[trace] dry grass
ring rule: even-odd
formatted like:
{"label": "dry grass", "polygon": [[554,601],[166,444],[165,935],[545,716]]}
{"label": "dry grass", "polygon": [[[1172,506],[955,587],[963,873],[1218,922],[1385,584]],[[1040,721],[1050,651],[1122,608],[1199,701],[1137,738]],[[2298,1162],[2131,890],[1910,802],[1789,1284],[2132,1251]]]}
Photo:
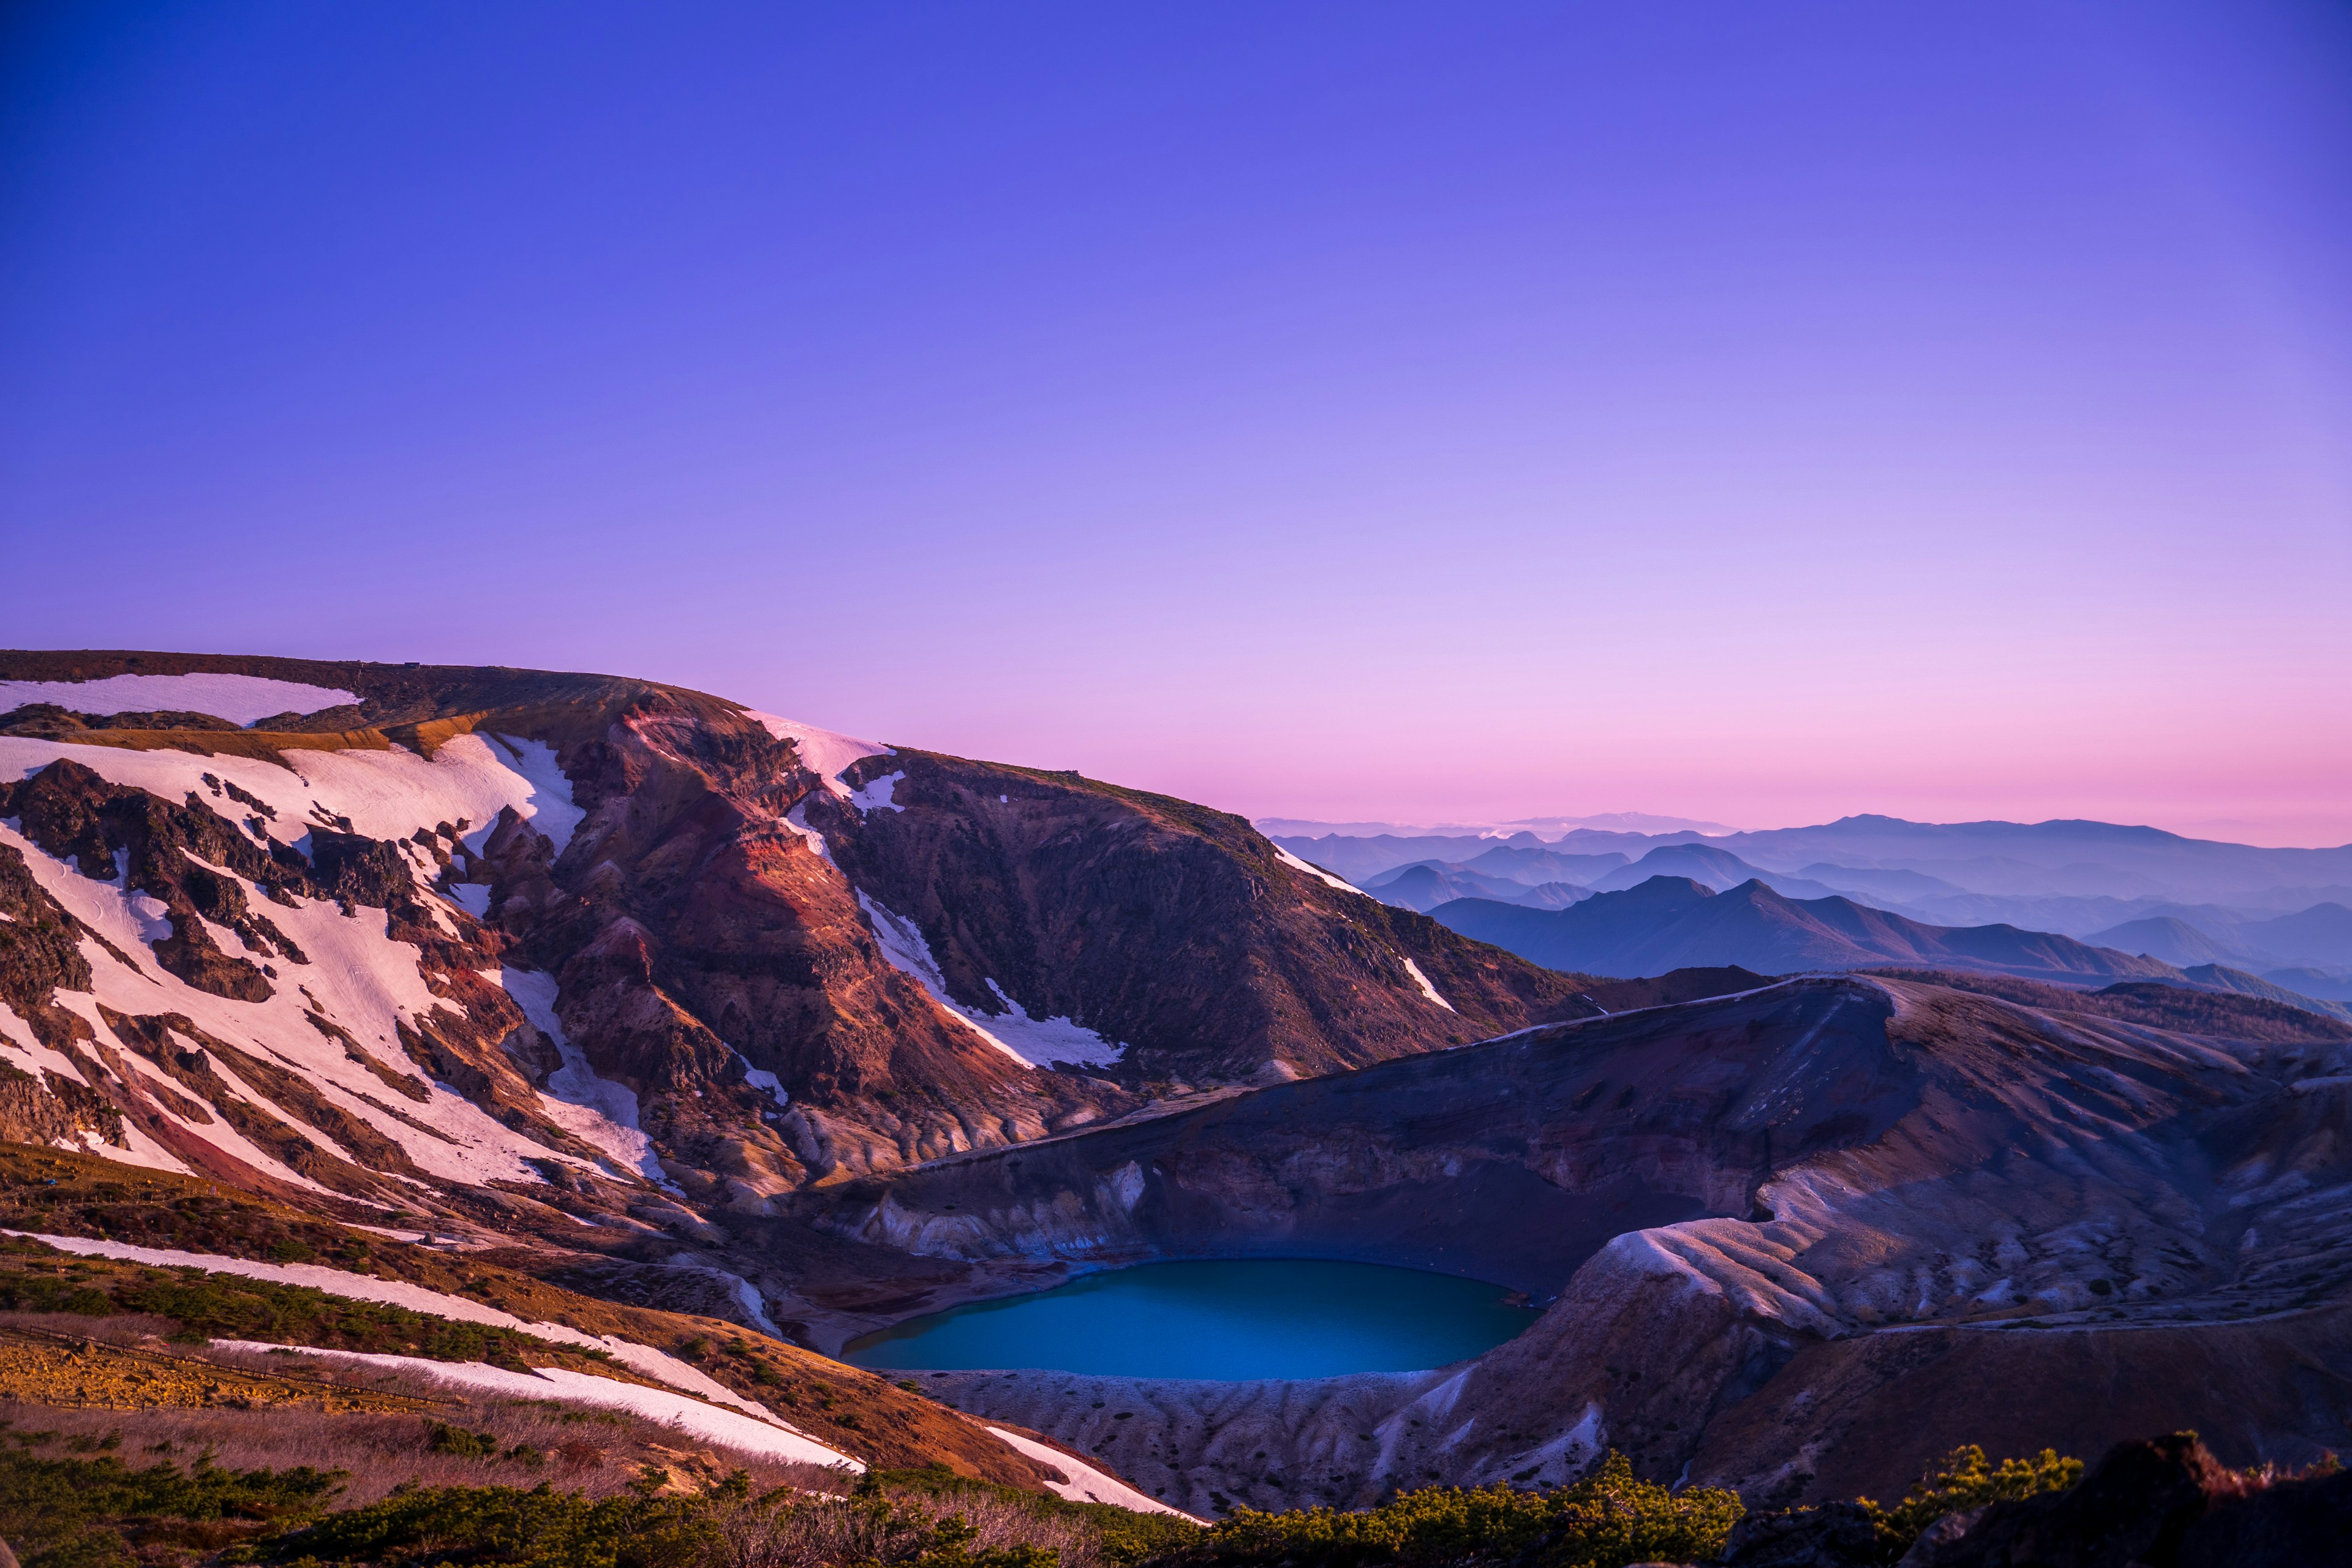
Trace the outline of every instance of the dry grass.
{"label": "dry grass", "polygon": [[[656,1468],[674,1490],[698,1491],[741,1469],[761,1491],[784,1486],[836,1492],[847,1483],[835,1471],[744,1454],[624,1412],[457,1391],[418,1373],[313,1357],[163,1342],[169,1321],[124,1316],[97,1319],[61,1314],[0,1314],[0,1329],[48,1330],[106,1346],[171,1354],[190,1368],[218,1370],[214,1396],[205,1398],[204,1379],[185,1379],[197,1392],[184,1403],[127,1410],[28,1397],[0,1384],[0,1417],[19,1447],[35,1432],[55,1436],[33,1446],[47,1455],[92,1451],[111,1436],[126,1461],[142,1466],[166,1459],[184,1467],[202,1456],[225,1469],[311,1468],[350,1472],[337,1507],[364,1506],[405,1483],[431,1486],[535,1485],[542,1479],[593,1498],[619,1494]],[[284,1378],[346,1392],[354,1400],[422,1401],[421,1411],[330,1410],[315,1404],[260,1403],[241,1393],[252,1380]],[[443,1426],[466,1436],[435,1438]]]}

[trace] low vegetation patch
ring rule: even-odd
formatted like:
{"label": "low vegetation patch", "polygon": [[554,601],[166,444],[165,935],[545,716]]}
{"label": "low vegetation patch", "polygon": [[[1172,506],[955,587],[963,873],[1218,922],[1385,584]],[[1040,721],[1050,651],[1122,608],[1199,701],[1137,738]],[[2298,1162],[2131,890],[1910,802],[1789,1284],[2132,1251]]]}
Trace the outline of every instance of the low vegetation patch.
{"label": "low vegetation patch", "polygon": [[1378,1509],[1350,1512],[1320,1508],[1274,1514],[1243,1509],[1172,1557],[1179,1563],[1218,1568],[1295,1563],[1342,1568],[1361,1564],[1397,1564],[1422,1568],[1492,1559],[1539,1568],[1618,1568],[1642,1562],[1700,1563],[1712,1560],[1746,1509],[1736,1493],[1708,1487],[1675,1490],[1636,1479],[1624,1457],[1612,1451],[1593,1475],[1570,1486],[1526,1492],[1500,1485],[1479,1489],[1432,1488],[1402,1494]]}

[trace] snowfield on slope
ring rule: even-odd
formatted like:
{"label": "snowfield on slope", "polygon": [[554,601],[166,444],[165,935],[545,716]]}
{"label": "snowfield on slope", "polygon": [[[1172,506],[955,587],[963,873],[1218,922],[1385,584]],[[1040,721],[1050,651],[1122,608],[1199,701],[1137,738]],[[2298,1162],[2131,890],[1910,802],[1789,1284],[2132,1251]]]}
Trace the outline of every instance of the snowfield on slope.
{"label": "snowfield on slope", "polygon": [[[583,816],[551,748],[540,742],[470,733],[444,742],[430,760],[404,748],[284,751],[285,763],[224,754],[203,756],[170,749],[138,751],[18,737],[0,737],[0,775],[26,778],[59,758],[71,759],[115,784],[141,788],[174,802],[193,792],[209,802],[217,798],[202,781],[206,773],[251,793],[278,813],[276,820],[263,819],[263,831],[276,840],[296,845],[320,818],[348,817],[353,831],[377,839],[405,839],[417,829],[466,820],[465,841],[478,852],[503,806],[511,806],[562,853]],[[232,822],[244,820],[246,809],[223,800],[219,813]]]}
{"label": "snowfield on slope", "polygon": [[53,704],[81,714],[106,716],[125,712],[170,711],[204,713],[244,727],[281,713],[309,714],[329,708],[357,705],[362,699],[351,691],[239,674],[205,672],[176,675],[119,675],[91,681],[0,681],[0,712],[32,703]]}
{"label": "snowfield on slope", "polygon": [[862,1474],[866,1465],[797,1431],[671,1393],[562,1368],[549,1367],[520,1373],[477,1363],[449,1363],[404,1356],[301,1346],[285,1347],[253,1342],[215,1340],[215,1346],[259,1352],[292,1349],[306,1356],[416,1373],[448,1385],[519,1397],[627,1411],[699,1439],[764,1458],[844,1468]]}
{"label": "snowfield on slope", "polygon": [[838,775],[863,757],[896,754],[889,747],[771,714],[745,709],[744,715],[761,723],[776,740],[793,742],[803,764],[818,774],[826,789],[842,799],[852,799],[852,792]]}
{"label": "snowfield on slope", "polygon": [[188,1268],[282,1284],[308,1287],[333,1296],[396,1307],[448,1319],[515,1331],[546,1342],[605,1352],[634,1371],[788,1431],[797,1431],[761,1406],[740,1396],[693,1366],[652,1347],[616,1336],[597,1336],[557,1323],[530,1321],[477,1301],[399,1280],[388,1280],[317,1265],[266,1263],[226,1256],[143,1247],[112,1241],[0,1229],[0,1234],[36,1241],[78,1256],[95,1256],[164,1268]]}
{"label": "snowfield on slope", "polygon": [[531,1023],[554,1044],[564,1065],[549,1075],[541,1094],[541,1103],[555,1124],[610,1155],[616,1163],[660,1184],[668,1185],[649,1137],[639,1129],[639,1108],[634,1093],[625,1085],[596,1076],[583,1051],[569,1040],[555,1012],[559,984],[551,974],[503,967],[490,973]]}
{"label": "snowfield on slope", "polygon": [[[398,1041],[396,1026],[457,1005],[432,994],[418,969],[418,949],[389,938],[385,911],[361,905],[346,917],[333,903],[295,896],[292,907],[257,903],[312,960],[307,964],[280,963],[280,981],[268,999],[251,1003],[203,992],[164,971],[143,945],[155,922],[141,902],[147,895],[87,878],[0,821],[0,842],[16,849],[43,889],[125,956],[86,936],[79,945],[91,971],[90,991],[57,990],[56,1003],[85,1019],[100,1040],[112,1043],[126,1068],[164,1088],[148,1098],[190,1137],[214,1145],[274,1177],[313,1190],[325,1190],[245,1140],[215,1105],[209,1125],[190,1121],[170,1109],[177,1098],[200,1098],[120,1041],[100,1008],[140,1016],[183,1014],[198,1029],[298,1073],[339,1108],[398,1144],[418,1169],[433,1176],[476,1185],[493,1179],[540,1184],[546,1179],[526,1161],[551,1158],[583,1164],[509,1128],[450,1088],[421,1077]],[[415,1084],[425,1098],[402,1100],[397,1115],[383,1103],[385,1083],[307,1020],[306,1000],[387,1070]],[[364,1169],[366,1164],[319,1129],[278,1113],[272,1096],[240,1079],[232,1066],[210,1052],[213,1068],[258,1110],[280,1120],[314,1143]],[[9,1047],[24,1051],[31,1032],[12,1012],[0,1030]],[[225,952],[242,952],[242,940],[224,928],[207,927]]]}
{"label": "snowfield on slope", "polygon": [[1046,1482],[1052,1491],[1070,1501],[1105,1503],[1140,1512],[1162,1513],[1207,1523],[1164,1503],[1053,1447],[992,1425],[984,1429],[1026,1457],[1072,1478],[1066,1483]]}
{"label": "snowfield on slope", "polygon": [[1006,1010],[1001,1014],[983,1014],[958,1004],[948,994],[943,975],[919,925],[893,912],[859,889],[856,896],[874,927],[879,947],[891,965],[917,980],[940,1005],[976,1032],[986,1043],[1025,1066],[1037,1068],[1058,1062],[1097,1067],[1118,1061],[1128,1048],[1066,1017],[1034,1018],[992,979],[987,984]]}

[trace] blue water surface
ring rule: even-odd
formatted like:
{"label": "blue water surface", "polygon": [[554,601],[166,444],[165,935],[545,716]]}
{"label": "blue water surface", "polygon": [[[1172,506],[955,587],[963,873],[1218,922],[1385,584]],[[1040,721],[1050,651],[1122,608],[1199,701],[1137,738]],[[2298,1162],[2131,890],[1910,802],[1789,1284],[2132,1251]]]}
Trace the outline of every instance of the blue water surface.
{"label": "blue water surface", "polygon": [[1478,1355],[1524,1331],[1538,1313],[1509,1303],[1503,1287],[1474,1280],[1373,1264],[1298,1259],[1164,1262],[1091,1275],[1040,1293],[966,1305],[908,1321],[850,1342],[842,1359],[877,1372],[1032,1368],[1094,1374],[1217,1380],[1310,1377],[1426,1369]]}

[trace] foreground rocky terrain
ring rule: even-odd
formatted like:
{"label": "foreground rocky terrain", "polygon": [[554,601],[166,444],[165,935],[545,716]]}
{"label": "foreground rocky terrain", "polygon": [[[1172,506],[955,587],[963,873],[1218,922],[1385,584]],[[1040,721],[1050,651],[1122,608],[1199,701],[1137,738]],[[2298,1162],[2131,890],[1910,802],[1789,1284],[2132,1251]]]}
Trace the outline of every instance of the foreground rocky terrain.
{"label": "foreground rocky terrain", "polygon": [[[2271,1000],[2127,984],[2090,991],[1937,968],[1786,979],[1728,969],[1617,983],[1544,968],[1360,894],[1219,812],[1076,777],[853,740],[678,689],[606,677],[142,654],[0,655],[0,1136],[128,1173],[105,1204],[56,1202],[53,1174],[10,1168],[7,1228],[71,1245],[144,1246],[274,1268],[367,1244],[472,1260],[506,1291],[550,1291],[532,1320],[635,1311],[649,1344],[736,1334],[808,1372],[856,1334],[940,1307],[1157,1258],[1290,1255],[1387,1261],[1501,1281],[1546,1307],[1534,1329],[1475,1362],[1424,1373],[1276,1384],[1151,1383],[1003,1369],[892,1384],[838,1368],[873,1418],[824,1431],[829,1453],[876,1464],[919,1458],[1029,1488],[1118,1484],[1200,1514],[1317,1500],[1362,1506],[1403,1485],[1566,1482],[1613,1448],[1643,1481],[1731,1486],[1759,1507],[1900,1489],[1954,1443],[2093,1454],[2124,1437],[2194,1426],[2228,1464],[2304,1463],[2352,1438],[2352,1026]],[[141,1182],[267,1205],[279,1232],[159,1217]],[[749,1370],[731,1389],[789,1426]],[[929,1435],[877,1447],[877,1420]]]}

